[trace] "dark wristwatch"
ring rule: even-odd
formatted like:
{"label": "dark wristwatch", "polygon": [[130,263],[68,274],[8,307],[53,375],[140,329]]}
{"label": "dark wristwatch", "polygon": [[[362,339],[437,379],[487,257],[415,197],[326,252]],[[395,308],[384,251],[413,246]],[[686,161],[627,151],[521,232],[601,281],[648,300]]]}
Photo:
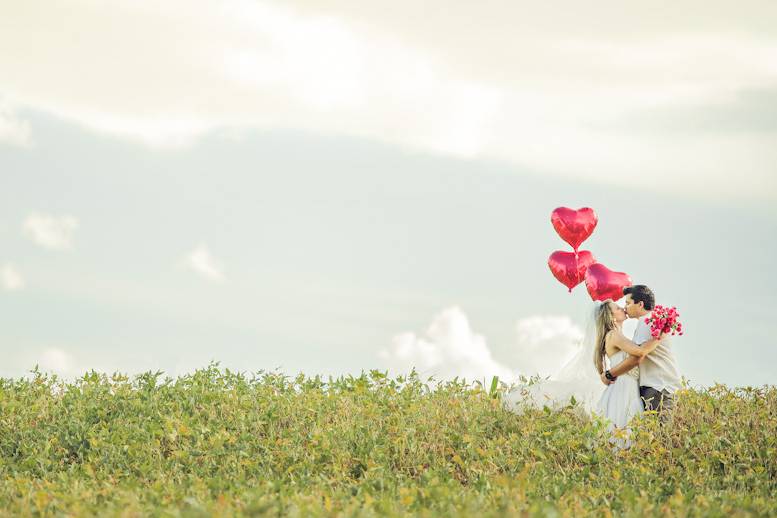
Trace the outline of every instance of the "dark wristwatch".
{"label": "dark wristwatch", "polygon": [[605,378],[611,381],[615,381],[617,378],[617,377],[612,375],[609,369],[605,371]]}

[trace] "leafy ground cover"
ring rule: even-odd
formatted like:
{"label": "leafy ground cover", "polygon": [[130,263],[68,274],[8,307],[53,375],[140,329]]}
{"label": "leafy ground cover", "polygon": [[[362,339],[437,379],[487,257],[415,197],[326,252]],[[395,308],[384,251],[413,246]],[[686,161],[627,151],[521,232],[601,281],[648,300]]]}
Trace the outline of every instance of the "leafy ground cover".
{"label": "leafy ground cover", "polygon": [[495,382],[489,387],[458,381],[439,383],[412,375],[392,378],[378,371],[335,379],[284,375],[276,372],[236,373],[212,365],[177,379],[150,372],[132,377],[91,372],[69,384],[36,370],[28,378],[0,379],[0,516],[234,516],[578,516],[777,516],[777,387],[731,388],[722,385],[680,391],[672,421],[664,427],[648,414],[633,425],[634,445],[627,451],[613,451],[604,423],[590,417],[573,402],[562,408],[507,409],[501,398],[507,388]]}

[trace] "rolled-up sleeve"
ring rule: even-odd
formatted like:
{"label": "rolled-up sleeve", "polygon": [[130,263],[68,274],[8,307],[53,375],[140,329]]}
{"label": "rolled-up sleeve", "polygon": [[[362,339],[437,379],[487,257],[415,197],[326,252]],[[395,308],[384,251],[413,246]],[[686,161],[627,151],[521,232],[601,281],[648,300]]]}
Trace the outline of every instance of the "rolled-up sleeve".
{"label": "rolled-up sleeve", "polygon": [[651,331],[649,325],[644,322],[644,316],[639,321],[635,330],[633,341],[635,344],[640,345],[652,339]]}

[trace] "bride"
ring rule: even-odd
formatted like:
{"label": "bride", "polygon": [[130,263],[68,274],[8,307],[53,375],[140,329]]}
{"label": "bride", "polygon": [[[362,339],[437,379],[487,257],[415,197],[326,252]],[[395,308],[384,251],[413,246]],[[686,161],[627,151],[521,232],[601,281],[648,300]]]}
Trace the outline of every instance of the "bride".
{"label": "bride", "polygon": [[[626,312],[611,300],[606,300],[596,308],[594,317],[596,330],[596,338],[594,350],[594,364],[599,375],[618,365],[630,355],[643,358],[653,351],[660,342],[660,337],[638,346],[622,333],[622,324],[628,318]],[[610,421],[610,428],[625,429],[630,419],[643,412],[643,402],[640,397],[639,382],[639,367],[635,367],[628,372],[617,377],[614,382],[607,386],[596,407],[596,412]],[[630,443],[627,439],[621,446],[629,447]],[[610,367],[604,366],[607,361]]]}
{"label": "bride", "polygon": [[[644,410],[639,391],[639,367],[617,377],[604,391],[600,377],[605,370],[613,368],[632,354],[641,358],[647,355],[660,343],[660,339],[653,339],[639,347],[622,333],[622,324],[627,318],[626,312],[610,299],[594,305],[593,312],[586,316],[587,325],[585,335],[576,354],[554,375],[527,386],[523,385],[505,396],[506,403],[517,412],[525,405],[536,406],[549,405],[553,406],[566,405],[572,400],[576,401],[586,413],[593,412],[609,420],[611,430],[615,428],[625,429],[630,419]],[[592,351],[595,370],[591,365]]]}

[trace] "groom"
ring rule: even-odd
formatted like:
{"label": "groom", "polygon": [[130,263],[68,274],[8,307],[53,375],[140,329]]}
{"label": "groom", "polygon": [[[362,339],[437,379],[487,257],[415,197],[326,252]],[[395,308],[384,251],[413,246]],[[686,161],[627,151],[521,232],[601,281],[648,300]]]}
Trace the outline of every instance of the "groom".
{"label": "groom", "polygon": [[[661,341],[655,349],[646,356],[641,359],[635,356],[630,356],[621,363],[609,371],[610,379],[606,378],[606,373],[602,374],[602,381],[606,384],[612,383],[617,376],[627,372],[635,366],[640,363],[639,373],[640,377],[640,394],[644,401],[646,410],[656,410],[664,421],[674,404],[674,394],[681,386],[680,376],[672,349],[671,338],[664,334]],[[650,315],[655,305],[655,298],[653,293],[646,285],[638,285],[623,288],[625,305],[624,309],[629,318],[637,318],[638,322],[634,333],[633,342],[640,346],[652,338],[650,327],[645,321]]]}

